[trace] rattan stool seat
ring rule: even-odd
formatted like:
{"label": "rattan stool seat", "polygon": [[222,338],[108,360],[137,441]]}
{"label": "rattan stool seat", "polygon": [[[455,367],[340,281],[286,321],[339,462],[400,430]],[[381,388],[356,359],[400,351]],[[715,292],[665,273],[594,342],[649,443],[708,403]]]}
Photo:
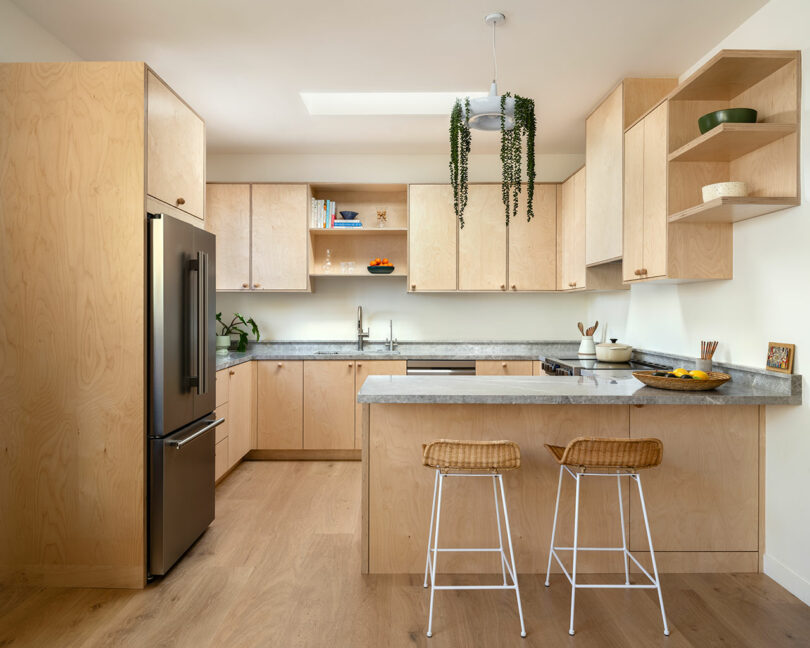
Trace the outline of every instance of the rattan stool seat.
{"label": "rattan stool seat", "polygon": [[632,439],[624,438],[604,438],[580,437],[572,440],[566,447],[545,444],[545,446],[559,464],[568,466],[610,468],[620,468],[636,470],[658,466],[662,462],[663,452],[663,444],[659,439],[653,438]]}
{"label": "rattan stool seat", "polygon": [[423,466],[435,468],[445,471],[462,470],[474,470],[498,472],[520,468],[520,449],[517,443],[505,440],[491,441],[446,440],[441,439],[423,445]]}

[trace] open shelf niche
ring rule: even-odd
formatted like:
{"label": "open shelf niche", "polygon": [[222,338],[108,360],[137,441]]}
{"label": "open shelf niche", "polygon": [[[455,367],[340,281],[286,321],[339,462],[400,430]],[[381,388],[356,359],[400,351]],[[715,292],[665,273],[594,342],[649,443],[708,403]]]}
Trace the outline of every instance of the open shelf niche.
{"label": "open shelf niche", "polygon": [[[722,50],[674,91],[669,98],[668,172],[668,219],[670,223],[732,223],[799,204],[799,141],[801,60],[799,51]],[[699,117],[711,111],[735,107],[753,108],[758,111],[757,124],[723,124],[701,135],[697,123]],[[705,184],[742,180],[748,187],[748,196],[743,198],[723,198],[703,203],[701,190]]]}
{"label": "open shelf niche", "polygon": [[[310,277],[404,277],[408,275],[407,244],[408,221],[407,184],[375,184],[317,183],[310,185],[311,196],[316,199],[336,201],[336,214],[348,210],[359,212],[357,219],[363,223],[363,228],[329,229],[311,228],[309,237]],[[367,269],[368,262],[376,257],[387,258],[395,265],[394,273],[387,275],[371,275]],[[377,228],[377,210],[387,210],[387,222],[384,228]],[[323,267],[327,250],[331,250],[331,272],[324,272]],[[341,262],[354,262],[354,272],[343,274]]]}

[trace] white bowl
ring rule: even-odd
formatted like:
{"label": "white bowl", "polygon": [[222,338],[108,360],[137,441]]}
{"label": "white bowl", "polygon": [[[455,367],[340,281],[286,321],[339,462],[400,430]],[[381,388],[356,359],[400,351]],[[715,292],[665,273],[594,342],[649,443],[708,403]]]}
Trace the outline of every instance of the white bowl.
{"label": "white bowl", "polygon": [[743,197],[747,195],[747,188],[745,182],[723,182],[707,185],[702,187],[702,194],[704,203],[722,197]]}

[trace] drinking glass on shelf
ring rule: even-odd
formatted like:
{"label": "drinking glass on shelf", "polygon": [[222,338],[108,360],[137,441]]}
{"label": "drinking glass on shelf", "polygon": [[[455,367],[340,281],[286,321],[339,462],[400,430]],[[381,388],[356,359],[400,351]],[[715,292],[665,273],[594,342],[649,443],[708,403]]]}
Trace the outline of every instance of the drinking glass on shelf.
{"label": "drinking glass on shelf", "polygon": [[331,253],[331,249],[327,249],[326,251],[324,264],[323,262],[322,267],[323,274],[327,274],[331,273],[332,269]]}
{"label": "drinking glass on shelf", "polygon": [[344,275],[349,273],[349,262],[340,262],[341,272]]}
{"label": "drinking glass on shelf", "polygon": [[348,274],[354,274],[355,270],[355,263],[354,261],[350,261],[346,263],[348,272]]}
{"label": "drinking glass on shelf", "polygon": [[387,225],[387,210],[377,210],[377,224],[378,228],[385,228]]}

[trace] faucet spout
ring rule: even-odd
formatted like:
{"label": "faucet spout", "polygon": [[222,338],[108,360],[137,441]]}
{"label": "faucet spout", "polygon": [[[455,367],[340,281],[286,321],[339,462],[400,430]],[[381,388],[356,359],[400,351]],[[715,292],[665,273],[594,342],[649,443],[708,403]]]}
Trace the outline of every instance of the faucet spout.
{"label": "faucet spout", "polygon": [[362,307],[363,306],[359,305],[357,311],[357,349],[362,352],[364,339],[369,338],[370,328],[363,332],[362,323]]}

